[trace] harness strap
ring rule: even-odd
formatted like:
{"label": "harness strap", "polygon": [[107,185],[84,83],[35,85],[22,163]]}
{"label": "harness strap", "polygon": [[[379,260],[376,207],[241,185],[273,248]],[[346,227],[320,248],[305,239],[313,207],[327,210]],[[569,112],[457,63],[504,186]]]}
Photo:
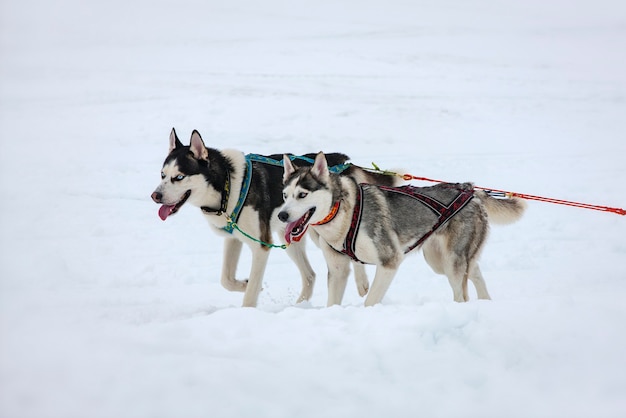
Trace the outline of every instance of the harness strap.
{"label": "harness strap", "polygon": [[356,190],[356,195],[355,204],[351,221],[350,227],[346,236],[341,252],[347,255],[355,261],[364,264],[361,260],[359,260],[355,253],[355,249],[356,239],[360,226],[362,214],[363,193],[362,188],[362,184],[358,184]]}
{"label": "harness strap", "polygon": [[438,220],[428,232],[420,238],[405,251],[405,254],[411,251],[420,245],[455,215],[464,207],[465,207],[474,196],[474,189],[461,189],[452,185],[449,187],[459,189],[459,194],[450,204],[446,205],[424,194],[419,192],[419,188],[410,185],[397,188],[391,188],[381,185],[381,189],[390,191],[412,197],[421,202],[435,212],[438,216]]}
{"label": "harness strap", "polygon": [[[249,154],[245,157],[253,161],[259,162],[270,165],[278,166],[283,167],[283,160],[276,160],[265,156],[254,154]],[[335,166],[329,167],[329,171],[333,173],[340,174],[352,165],[351,163],[344,163]],[[301,156],[289,155],[290,161],[301,160],[314,165],[314,159],[305,156]]]}
{"label": "harness strap", "polygon": [[[377,186],[379,189],[408,196],[419,201],[434,212],[438,217],[437,221],[430,230],[421,237],[405,251],[405,254],[411,251],[420,245],[469,203],[474,196],[474,189],[462,189],[451,183],[449,187],[459,190],[459,193],[452,202],[446,205],[431,197],[425,194],[420,192],[420,188],[410,185],[398,187],[381,186]],[[363,263],[355,254],[355,250],[356,240],[362,217],[363,197],[362,183],[357,186],[357,194],[350,228],[346,236],[343,246],[342,252],[350,257],[355,261]]]}
{"label": "harness strap", "polygon": [[252,161],[246,155],[246,167],[243,181],[241,190],[236,204],[234,209],[230,216],[230,221],[222,229],[227,232],[231,234],[235,228],[234,226],[238,220],[241,210],[245,201],[247,197],[251,182],[252,174]]}

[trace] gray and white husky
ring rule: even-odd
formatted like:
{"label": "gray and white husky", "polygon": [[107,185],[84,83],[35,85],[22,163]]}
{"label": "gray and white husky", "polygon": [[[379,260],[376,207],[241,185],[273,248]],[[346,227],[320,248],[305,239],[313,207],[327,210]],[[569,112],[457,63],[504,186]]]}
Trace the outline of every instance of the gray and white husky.
{"label": "gray and white husky", "polygon": [[[198,131],[193,131],[189,146],[182,145],[173,128],[169,138],[169,151],[161,171],[161,182],[151,196],[156,203],[161,204],[158,214],[163,221],[177,212],[185,203],[198,207],[215,231],[225,239],[221,283],[227,290],[244,292],[243,306],[256,306],[269,253],[269,246],[260,243],[272,244],[272,233],[277,231],[282,241],[286,225],[278,220],[277,213],[282,203],[282,154],[267,156],[247,155],[235,150],[219,150],[206,147]],[[315,280],[315,274],[309,263],[305,250],[305,242],[295,238],[286,249],[289,256],[295,263],[302,277],[302,290],[297,302],[306,301],[311,297]],[[348,156],[338,153],[328,154],[329,165],[344,169],[341,175],[352,177],[359,182],[375,182],[379,184],[391,184],[395,182],[394,177],[369,172],[351,164],[346,164]],[[243,242],[252,250],[251,270],[247,280],[237,280],[235,276]],[[354,269],[360,295],[367,293],[369,284],[363,266]],[[309,154],[303,157],[287,157],[298,159],[300,165],[310,165],[316,154]],[[234,229],[230,220],[235,221],[240,229]],[[240,232],[245,231],[249,238]]]}
{"label": "gray and white husky", "polygon": [[472,183],[441,183],[431,187],[390,187],[358,183],[352,178],[330,173],[325,155],[319,152],[312,166],[298,168],[286,158],[284,166],[284,202],[277,217],[287,225],[285,232],[287,238],[302,235],[309,228],[320,236],[319,242],[328,265],[328,305],[340,304],[344,293],[351,259],[376,266],[376,273],[365,302],[366,307],[376,304],[382,300],[406,253],[421,247],[426,261],[436,273],[447,275],[456,302],[468,301],[467,280],[473,281],[479,299],[491,299],[477,261],[486,239],[489,221],[502,224],[514,222],[520,218],[526,205],[521,199],[497,199],[482,191],[474,190]]}

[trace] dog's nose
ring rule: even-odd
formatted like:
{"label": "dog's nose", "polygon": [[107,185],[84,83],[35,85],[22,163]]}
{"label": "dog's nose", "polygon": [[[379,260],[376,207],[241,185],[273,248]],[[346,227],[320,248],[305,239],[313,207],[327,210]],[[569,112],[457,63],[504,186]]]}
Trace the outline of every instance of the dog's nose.
{"label": "dog's nose", "polygon": [[280,213],[279,211],[278,218],[283,222],[287,222],[287,221],[289,218],[289,214],[285,211],[281,211]]}
{"label": "dog's nose", "polygon": [[156,203],[161,203],[162,199],[162,193],[158,192],[153,192],[151,196],[152,200]]}

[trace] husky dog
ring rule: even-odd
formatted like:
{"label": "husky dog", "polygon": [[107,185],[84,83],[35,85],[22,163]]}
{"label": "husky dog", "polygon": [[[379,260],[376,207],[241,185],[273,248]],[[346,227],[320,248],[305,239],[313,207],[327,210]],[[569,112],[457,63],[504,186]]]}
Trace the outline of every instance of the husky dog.
{"label": "husky dog", "polygon": [[312,166],[297,168],[287,159],[284,164],[284,204],[277,215],[287,226],[285,231],[287,238],[303,234],[309,227],[320,236],[319,242],[328,265],[328,305],[341,304],[345,289],[350,259],[377,266],[374,279],[365,302],[366,307],[381,302],[406,253],[421,247],[427,262],[435,272],[447,275],[456,302],[468,301],[467,280],[473,281],[479,299],[490,299],[477,259],[484,245],[488,230],[488,220],[497,223],[511,223],[520,218],[525,208],[524,202],[518,199],[497,199],[482,191],[474,190],[472,183],[453,184],[441,183],[431,187],[404,186],[400,187],[360,184],[352,178],[330,173],[324,153],[319,153]]}
{"label": "husky dog", "polygon": [[[189,146],[182,145],[173,128],[169,140],[169,152],[164,162],[161,173],[161,182],[151,196],[155,202],[161,204],[158,214],[163,221],[178,211],[186,203],[198,207],[217,233],[225,238],[221,283],[227,290],[244,292],[243,307],[256,307],[274,231],[284,238],[285,224],[279,221],[276,215],[277,210],[282,203],[282,154],[252,158],[236,150],[219,150],[206,147],[198,131],[193,131]],[[288,255],[295,263],[302,277],[302,290],[297,302],[307,301],[311,296],[316,276],[309,263],[305,250],[305,242],[300,240],[301,236],[294,236],[286,250]],[[328,154],[328,163],[343,170],[342,175],[353,177],[357,182],[374,182],[391,185],[396,181],[392,176],[370,173],[359,167],[346,163],[348,157],[343,154]],[[252,264],[248,280],[237,280],[235,276],[243,242],[250,246],[252,253]],[[367,292],[369,284],[363,266],[354,269],[359,292],[362,296]],[[297,157],[300,165],[310,165],[316,154],[310,154],[304,157]],[[231,221],[235,222],[240,229],[235,229]]]}

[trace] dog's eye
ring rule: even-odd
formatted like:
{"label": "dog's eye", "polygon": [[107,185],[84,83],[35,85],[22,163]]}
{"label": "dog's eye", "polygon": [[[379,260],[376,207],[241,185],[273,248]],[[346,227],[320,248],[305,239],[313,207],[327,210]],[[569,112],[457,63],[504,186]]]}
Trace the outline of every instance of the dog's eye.
{"label": "dog's eye", "polygon": [[287,194],[285,193],[282,194],[283,200],[287,200]]}
{"label": "dog's eye", "polygon": [[166,176],[164,172],[161,172],[161,177],[163,180]]}
{"label": "dog's eye", "polygon": [[306,198],[305,197],[309,194],[305,192],[300,192],[297,197],[300,199]]}
{"label": "dog's eye", "polygon": [[184,179],[185,177],[185,176],[181,174],[182,175],[178,175],[172,179],[174,180],[172,181],[180,181]]}

